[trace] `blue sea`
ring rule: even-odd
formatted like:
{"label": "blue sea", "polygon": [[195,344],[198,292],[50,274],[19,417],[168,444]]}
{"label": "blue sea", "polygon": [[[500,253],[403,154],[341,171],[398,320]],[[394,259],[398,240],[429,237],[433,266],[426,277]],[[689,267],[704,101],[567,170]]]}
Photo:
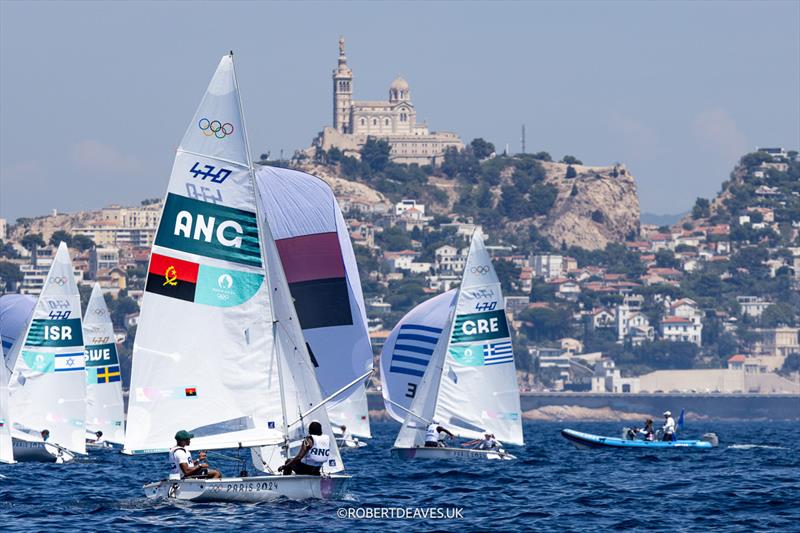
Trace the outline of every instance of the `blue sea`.
{"label": "blue sea", "polygon": [[[344,452],[344,460],[353,479],[344,501],[285,501],[257,504],[197,504],[146,500],[141,489],[143,483],[161,478],[166,471],[166,456],[127,457],[114,452],[99,452],[70,465],[32,464],[0,465],[0,531],[101,531],[174,530],[233,531],[295,530],[404,531],[410,530],[599,531],[628,529],[647,531],[800,531],[800,428],[796,422],[703,422],[686,429],[685,437],[712,431],[718,434],[721,446],[712,450],[665,450],[656,452],[633,450],[577,450],[558,434],[562,426],[617,437],[621,425],[612,423],[525,423],[525,448],[508,447],[520,460],[471,462],[401,461],[388,454],[399,425],[382,421],[373,425],[375,437],[366,448]],[[379,508],[390,514],[416,513],[417,518],[337,518],[338,514],[364,517]],[[230,474],[237,472],[235,463],[211,455],[210,462]],[[422,518],[427,512],[446,518]]]}

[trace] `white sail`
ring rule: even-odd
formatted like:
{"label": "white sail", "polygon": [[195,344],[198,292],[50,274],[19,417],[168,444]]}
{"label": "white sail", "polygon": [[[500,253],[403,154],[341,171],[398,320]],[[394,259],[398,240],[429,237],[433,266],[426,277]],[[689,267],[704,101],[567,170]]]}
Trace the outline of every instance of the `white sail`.
{"label": "white sail", "polygon": [[473,236],[455,308],[447,322],[448,338],[442,338],[436,346],[429,365],[418,387],[395,444],[396,447],[414,447],[424,444],[424,425],[432,421],[440,423],[458,436],[469,438],[481,438],[485,432],[493,433],[500,441],[519,445],[523,444],[519,395],[512,346],[505,313],[501,287],[480,234],[476,232]]}
{"label": "white sail", "polygon": [[15,360],[9,386],[9,410],[14,430],[38,438],[41,431],[47,429],[50,433],[49,441],[75,452],[85,454],[84,422],[86,409],[86,385],[80,299],[67,246],[61,243],[55,256],[47,278],[22,341],[18,341],[9,358]]}
{"label": "white sail", "polygon": [[523,445],[521,410],[512,343],[506,317],[501,287],[480,234],[476,232],[473,236],[459,292],[456,310],[439,386],[435,417],[457,435],[469,438],[480,438],[486,432],[493,433],[500,441],[518,445]]}
{"label": "white sail", "polygon": [[103,432],[103,440],[121,445],[124,441],[124,410],[120,364],[117,352],[113,327],[102,291],[98,283],[95,282],[83,321],[83,332],[86,354],[87,400],[86,427],[88,433]]}
{"label": "white sail", "polygon": [[[298,171],[273,167],[263,167],[255,173],[263,207],[277,247],[295,307],[312,360],[323,397],[328,397],[372,369],[372,352],[368,334],[365,307],[357,265],[346,224],[330,187],[318,178]],[[364,385],[356,385],[328,403],[330,419],[337,425],[346,424],[354,436],[370,437],[368,414],[366,408],[366,391]]]}
{"label": "white sail", "polygon": [[270,295],[262,262],[254,190],[232,57],[223,57],[178,149],[151,257],[134,347],[125,448],[126,454],[165,451],[173,445],[176,430],[187,429],[196,435],[193,445],[211,449],[282,442],[279,419],[274,412],[278,390],[272,386],[268,356],[274,352]]}
{"label": "white sail", "polygon": [[[28,295],[14,293],[0,296],[0,340],[2,343],[2,351],[4,356],[8,357],[12,347],[17,339],[25,333],[27,325],[36,304],[36,298]],[[7,361],[9,368],[13,367],[13,361]]]}
{"label": "white sail", "polygon": [[5,463],[11,463],[15,462],[14,460],[12,440],[10,431],[11,425],[9,414],[9,402],[8,385],[9,375],[8,370],[4,361],[0,361],[0,462]]}
{"label": "white sail", "polygon": [[337,432],[340,433],[339,428],[344,425],[347,432],[352,436],[364,438],[371,438],[368,403],[365,388],[364,386],[358,386],[349,396],[335,405],[328,408],[328,416],[332,425]]}
{"label": "white sail", "polygon": [[[319,421],[324,435],[334,436],[327,414],[318,383],[288,285],[275,242],[269,233],[264,240],[273,305],[276,347],[276,357],[281,358],[274,368],[273,377],[279,378],[277,370],[281,371],[279,383],[283,390],[282,409],[289,446],[275,445],[254,449],[252,454],[254,466],[261,471],[275,473],[280,466],[299,449],[300,442],[308,434],[307,429],[310,422]],[[323,465],[322,471],[331,474],[345,470],[335,440],[331,437],[331,453],[327,464]],[[271,233],[266,215],[263,220],[266,232]]]}
{"label": "white sail", "polygon": [[426,300],[418,305],[406,314],[393,329],[383,346],[380,358],[380,372],[383,395],[387,411],[397,422],[403,422],[407,416],[405,409],[410,409],[412,402],[418,395],[418,388],[441,337],[447,337],[441,333],[446,328],[448,319],[455,306],[457,293],[456,288]]}

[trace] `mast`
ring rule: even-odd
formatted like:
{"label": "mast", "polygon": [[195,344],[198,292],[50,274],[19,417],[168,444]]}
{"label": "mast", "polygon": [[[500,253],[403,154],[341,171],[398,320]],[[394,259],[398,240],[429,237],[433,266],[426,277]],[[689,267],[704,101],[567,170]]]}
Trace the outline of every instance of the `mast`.
{"label": "mast", "polygon": [[[240,117],[247,161],[248,170],[255,197],[256,218],[259,234],[272,240],[271,230],[266,226],[267,220],[262,216],[260,194],[257,186],[244,115],[243,107],[233,57],[233,51],[230,51],[234,84],[239,104]],[[281,358],[277,351],[277,323],[269,273],[266,251],[266,247],[260,241],[259,246],[265,279],[270,290],[269,304],[272,318],[273,352],[276,356],[276,361],[280,393],[284,442],[287,447],[289,442],[288,425]]]}

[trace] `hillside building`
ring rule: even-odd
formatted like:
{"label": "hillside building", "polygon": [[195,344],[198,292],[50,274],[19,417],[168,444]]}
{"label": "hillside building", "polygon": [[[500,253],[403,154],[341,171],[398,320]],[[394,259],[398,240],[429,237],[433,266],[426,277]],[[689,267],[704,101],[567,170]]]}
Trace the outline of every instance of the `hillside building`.
{"label": "hillside building", "polygon": [[347,62],[344,47],[344,39],[340,37],[338,65],[333,72],[333,124],[323,130],[313,142],[312,149],[320,148],[326,151],[334,147],[349,155],[359,157],[359,151],[369,137],[386,140],[391,148],[390,159],[395,162],[408,164],[415,163],[421,165],[430,164],[439,165],[445,152],[448,148],[464,149],[463,141],[453,132],[430,132],[426,123],[417,121],[417,112],[411,98],[409,83],[399,75],[390,85],[388,100],[382,101],[353,100],[353,73]]}

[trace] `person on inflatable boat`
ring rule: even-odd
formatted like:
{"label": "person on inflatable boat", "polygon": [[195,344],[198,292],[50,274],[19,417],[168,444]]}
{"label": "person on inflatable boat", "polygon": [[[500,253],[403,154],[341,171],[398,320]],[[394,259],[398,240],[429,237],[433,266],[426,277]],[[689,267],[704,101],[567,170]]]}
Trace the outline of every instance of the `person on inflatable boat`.
{"label": "person on inflatable boat", "polygon": [[662,428],[663,435],[662,437],[662,441],[671,441],[675,440],[676,422],[672,416],[671,411],[667,410],[662,414],[665,418],[665,422]]}

